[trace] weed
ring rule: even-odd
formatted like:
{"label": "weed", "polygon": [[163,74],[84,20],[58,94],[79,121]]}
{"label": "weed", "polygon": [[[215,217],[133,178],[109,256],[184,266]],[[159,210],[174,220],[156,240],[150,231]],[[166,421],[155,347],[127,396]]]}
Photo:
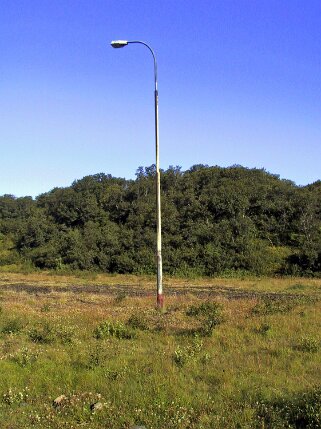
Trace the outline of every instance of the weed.
{"label": "weed", "polygon": [[252,315],[270,315],[274,314],[283,313],[281,314],[287,313],[297,306],[300,305],[313,304],[316,302],[316,298],[308,296],[286,297],[287,296],[279,298],[268,297],[263,298],[256,304],[252,310]]}
{"label": "weed", "polygon": [[107,379],[113,381],[117,380],[122,379],[128,374],[129,368],[127,365],[121,365],[119,369],[106,369],[105,375]]}
{"label": "weed", "polygon": [[174,350],[173,360],[177,366],[181,367],[184,366],[187,361],[189,356],[188,355],[187,351],[179,346]]}
{"label": "weed", "polygon": [[120,304],[121,303],[125,300],[127,296],[125,292],[123,291],[119,291],[116,295],[114,299],[114,303],[116,304]]}
{"label": "weed", "polygon": [[15,388],[10,387],[4,394],[3,392],[2,399],[3,403],[7,404],[8,405],[20,404],[24,402],[27,402],[29,397],[29,390],[27,386],[23,389],[19,390]]}
{"label": "weed", "polygon": [[50,311],[51,309],[51,308],[50,304],[47,303],[45,304],[41,307],[41,312],[46,312],[46,313]]}
{"label": "weed", "polygon": [[271,327],[270,325],[266,323],[262,323],[259,327],[254,330],[255,332],[264,336],[271,332]]}
{"label": "weed", "polygon": [[106,357],[104,351],[104,349],[101,344],[96,344],[93,350],[90,352],[88,361],[88,365],[87,365],[89,369],[94,369],[94,368],[102,366],[106,361]]}
{"label": "weed", "polygon": [[32,365],[37,359],[39,355],[39,353],[33,351],[26,347],[24,347],[16,353],[13,357],[13,361],[14,361],[19,365],[22,367],[26,367]]}
{"label": "weed", "polygon": [[14,352],[16,347],[15,348],[17,341],[11,336],[7,336],[3,341],[1,345],[1,351],[3,352],[4,356],[9,355],[13,355]]}
{"label": "weed", "polygon": [[5,334],[11,334],[11,335],[19,333],[25,327],[25,323],[19,318],[12,318],[14,319],[9,319],[4,325],[1,330],[2,333]]}
{"label": "weed", "polygon": [[305,290],[308,286],[301,283],[297,283],[292,285],[291,285],[287,287],[287,290],[292,290],[296,291]]}
{"label": "weed", "polygon": [[288,398],[281,398],[278,400],[272,402],[264,401],[260,401],[256,404],[259,424],[257,424],[257,428],[277,429],[288,428],[298,428],[315,429],[321,427],[321,388],[319,387],[307,392],[300,393]]}
{"label": "weed", "polygon": [[312,337],[302,337],[299,342],[295,347],[295,349],[296,349],[303,352],[314,353],[318,352],[318,351],[320,347],[320,342],[314,338]]}
{"label": "weed", "polygon": [[201,351],[203,347],[203,343],[202,339],[198,336],[196,334],[193,341],[190,345],[183,347],[178,346],[175,350],[173,356],[173,360],[176,365],[180,367],[184,366],[187,362],[196,358],[197,356]]}
{"label": "weed", "polygon": [[218,324],[222,322],[222,313],[221,315],[222,305],[220,304],[215,302],[211,302],[207,301],[207,302],[202,303],[199,305],[194,305],[190,306],[186,313],[188,316],[199,317],[203,317],[207,319],[207,320],[211,320],[213,324]]}
{"label": "weed", "polygon": [[201,362],[203,365],[207,364],[210,360],[211,359],[211,355],[207,352],[201,357]]}
{"label": "weed", "polygon": [[63,344],[70,344],[73,342],[75,334],[75,328],[67,325],[60,325],[55,327],[55,334],[58,341]]}
{"label": "weed", "polygon": [[131,315],[126,324],[130,327],[134,329],[144,330],[149,330],[149,325],[148,327],[147,321],[143,314],[139,313],[134,313],[136,314]]}
{"label": "weed", "polygon": [[198,305],[193,305],[189,307],[186,313],[189,317],[190,316],[197,318],[201,324],[200,328],[196,330],[193,330],[193,332],[203,336],[211,336],[213,329],[223,321],[222,308],[221,304],[215,302],[211,302],[207,301]]}
{"label": "weed", "polygon": [[30,338],[32,342],[36,343],[45,344],[49,344],[53,343],[56,339],[55,333],[52,325],[47,322],[46,322],[41,325],[36,327],[31,328],[29,331],[29,338]]}
{"label": "weed", "polygon": [[90,280],[92,281],[96,280],[97,276],[98,273],[94,271],[86,271],[80,270],[76,270],[72,272],[75,276],[75,277],[86,280]]}
{"label": "weed", "polygon": [[169,324],[168,313],[164,312],[161,312],[157,310],[156,309],[153,315],[154,331],[157,332],[163,332],[167,330],[169,326]]}
{"label": "weed", "polygon": [[97,339],[102,339],[110,337],[114,337],[120,339],[132,339],[136,336],[132,329],[131,329],[127,327],[122,323],[117,321],[116,322],[106,321],[98,325],[94,331],[94,337]]}
{"label": "weed", "polygon": [[267,315],[287,312],[291,310],[293,307],[293,303],[284,299],[279,300],[267,298],[263,298],[258,302],[252,310],[252,314],[257,315]]}
{"label": "weed", "polygon": [[55,326],[46,321],[40,325],[32,328],[29,332],[29,337],[34,343],[47,344],[51,344],[57,341],[63,344],[68,344],[72,343],[74,336],[74,328],[72,327],[61,325]]}

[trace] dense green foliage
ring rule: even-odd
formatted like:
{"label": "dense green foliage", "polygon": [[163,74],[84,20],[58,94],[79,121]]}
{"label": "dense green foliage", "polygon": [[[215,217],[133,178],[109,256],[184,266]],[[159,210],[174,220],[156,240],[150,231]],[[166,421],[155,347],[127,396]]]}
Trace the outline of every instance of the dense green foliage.
{"label": "dense green foliage", "polygon": [[[180,275],[212,275],[242,272],[257,274],[273,274],[318,275],[321,271],[321,181],[302,187],[259,169],[249,169],[238,166],[225,168],[196,165],[184,172],[178,167],[171,167],[162,173],[163,263],[165,272]],[[55,189],[39,196],[34,200],[30,197],[19,198],[9,195],[0,196],[0,266],[28,264],[39,268],[100,270],[107,272],[130,273],[153,273],[155,269],[155,166],[137,169],[136,180],[127,180],[103,174],[88,176],[76,181],[69,187]]]}

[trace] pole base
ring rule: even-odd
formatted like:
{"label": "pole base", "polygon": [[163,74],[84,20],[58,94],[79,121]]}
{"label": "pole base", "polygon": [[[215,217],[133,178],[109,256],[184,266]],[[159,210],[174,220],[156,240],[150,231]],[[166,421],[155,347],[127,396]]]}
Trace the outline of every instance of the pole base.
{"label": "pole base", "polygon": [[164,305],[164,298],[163,294],[157,294],[157,308],[159,309],[163,309]]}

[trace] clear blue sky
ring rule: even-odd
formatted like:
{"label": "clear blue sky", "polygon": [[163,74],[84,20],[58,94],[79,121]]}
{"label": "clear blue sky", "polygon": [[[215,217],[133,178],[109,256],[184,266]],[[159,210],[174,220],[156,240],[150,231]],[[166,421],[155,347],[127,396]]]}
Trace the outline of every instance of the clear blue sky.
{"label": "clear blue sky", "polygon": [[159,68],[160,135],[161,167],[165,169],[170,165],[179,165],[186,169],[197,163],[225,166],[236,164],[262,168],[303,185],[313,182],[321,178],[321,0],[313,0],[50,0],[0,0],[0,145],[1,149],[0,194],[29,195],[35,196],[58,186],[69,186],[72,181],[86,175],[104,172],[119,177],[134,178],[137,167],[154,164],[153,79],[152,59],[147,49],[139,45],[131,45],[119,50],[112,49],[109,44],[114,39],[143,40],[151,44],[157,54]]}

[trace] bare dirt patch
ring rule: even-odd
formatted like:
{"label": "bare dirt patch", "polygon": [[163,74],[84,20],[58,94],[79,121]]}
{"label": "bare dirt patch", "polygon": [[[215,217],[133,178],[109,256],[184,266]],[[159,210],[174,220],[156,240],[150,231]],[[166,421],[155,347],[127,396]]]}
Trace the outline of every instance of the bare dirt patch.
{"label": "bare dirt patch", "polygon": [[[140,287],[136,285],[126,284],[113,285],[103,284],[91,284],[83,285],[71,284],[67,286],[42,286],[38,284],[20,283],[1,284],[0,291],[24,292],[33,295],[45,295],[55,293],[87,294],[113,296],[120,295],[131,297],[145,297],[154,295],[155,291],[150,288]],[[286,298],[289,299],[297,298],[299,296],[294,293],[287,293],[256,291],[247,290],[225,286],[208,285],[200,286],[192,286],[176,287],[172,286],[166,288],[165,292],[167,296],[180,296],[189,294],[199,298],[222,297],[229,300],[265,298],[274,299]]]}

